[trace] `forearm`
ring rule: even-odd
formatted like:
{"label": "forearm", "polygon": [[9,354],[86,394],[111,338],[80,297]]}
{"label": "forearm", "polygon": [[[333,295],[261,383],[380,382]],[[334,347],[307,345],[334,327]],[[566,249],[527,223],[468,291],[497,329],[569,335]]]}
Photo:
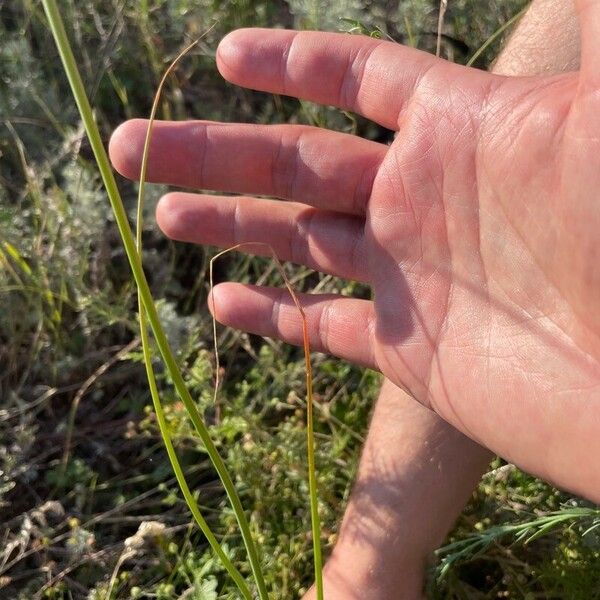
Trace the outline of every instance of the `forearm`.
{"label": "forearm", "polygon": [[341,526],[338,543],[326,568],[326,599],[331,600],[418,598],[421,594],[426,560],[440,544],[467,500],[490,458],[490,454],[386,380],[376,404],[355,487]]}
{"label": "forearm", "polygon": [[527,12],[521,20],[494,64],[493,72],[504,75],[528,75],[551,74],[575,70],[579,68],[580,45],[579,26],[575,12],[574,0],[534,0]]}

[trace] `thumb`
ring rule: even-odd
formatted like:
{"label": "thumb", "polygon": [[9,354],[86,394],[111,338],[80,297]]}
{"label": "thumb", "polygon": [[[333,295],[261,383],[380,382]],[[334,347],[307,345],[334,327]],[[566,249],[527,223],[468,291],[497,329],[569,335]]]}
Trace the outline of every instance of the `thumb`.
{"label": "thumb", "polygon": [[587,92],[600,89],[600,0],[575,0],[575,5],[579,20],[581,31],[581,77],[580,86],[582,91]]}

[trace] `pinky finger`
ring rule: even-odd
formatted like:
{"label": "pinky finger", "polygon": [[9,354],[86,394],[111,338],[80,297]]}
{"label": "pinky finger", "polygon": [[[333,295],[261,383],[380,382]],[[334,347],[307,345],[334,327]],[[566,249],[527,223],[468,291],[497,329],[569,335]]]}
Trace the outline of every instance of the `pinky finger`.
{"label": "pinky finger", "polygon": [[[297,298],[305,313],[311,350],[327,353],[366,367],[378,369],[374,356],[375,316],[373,302],[331,294],[315,295],[297,293]],[[294,345],[303,345],[302,318],[287,289],[273,288],[233,283],[223,283],[214,288],[210,309],[217,320],[225,325],[267,337],[275,338]]]}

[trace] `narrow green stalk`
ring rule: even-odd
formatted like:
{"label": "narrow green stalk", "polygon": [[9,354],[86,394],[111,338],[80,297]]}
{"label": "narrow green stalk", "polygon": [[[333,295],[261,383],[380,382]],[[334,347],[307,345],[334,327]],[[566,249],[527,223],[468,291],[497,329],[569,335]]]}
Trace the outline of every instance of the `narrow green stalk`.
{"label": "narrow green stalk", "polygon": [[307,445],[309,488],[313,544],[314,569],[315,577],[315,585],[317,596],[317,600],[323,600],[324,596],[322,572],[322,557],[320,540],[321,536],[321,532],[320,519],[318,509],[318,501],[315,458],[314,439],[313,408],[313,391],[312,386],[313,382],[308,333],[306,320],[304,317],[303,322],[303,335],[306,371],[307,401]]}
{"label": "narrow green stalk", "polygon": [[525,14],[529,7],[529,3],[526,6],[512,17],[490,36],[472,56],[465,65],[469,67],[472,66],[481,55],[495,40]]}
{"label": "narrow green stalk", "polygon": [[160,322],[143,269],[136,245],[108,158],[95,122],[92,109],[89,103],[55,0],[42,0],[43,5],[66,73],[102,177],[138,290],[139,296],[144,308],[158,348],[176,389],[213,464],[222,482],[236,515],[257,583],[261,600],[267,600],[266,588],[259,569],[257,578],[258,556],[250,535],[250,530],[237,493],[223,461],[215,447],[186,386]]}
{"label": "narrow green stalk", "polygon": [[249,242],[238,244],[218,253],[210,259],[209,270],[209,281],[213,310],[213,336],[216,365],[216,376],[214,392],[214,401],[216,402],[220,382],[219,377],[219,357],[216,326],[217,320],[217,307],[214,301],[213,268],[214,262],[223,255],[246,246],[263,246],[268,248],[287,289],[301,317],[303,337],[303,346],[305,362],[307,406],[307,453],[311,522],[313,541],[313,557],[317,600],[324,600],[322,569],[321,534],[320,519],[318,509],[318,501],[315,458],[313,406],[313,383],[312,368],[310,358],[310,343],[306,316],[289,279],[286,274],[284,269],[272,246],[263,242]]}
{"label": "narrow green stalk", "polygon": [[139,317],[142,347],[148,382],[157,419],[165,447],[174,472],[182,493],[195,520],[215,553],[238,587],[243,596],[247,600],[252,600],[253,597],[243,577],[232,563],[221,547],[201,513],[197,503],[190,490],[179,462],[169,433],[169,427],[160,400],[153,369],[146,318],[146,314],[143,308],[141,298],[138,293],[138,303],[140,308]]}

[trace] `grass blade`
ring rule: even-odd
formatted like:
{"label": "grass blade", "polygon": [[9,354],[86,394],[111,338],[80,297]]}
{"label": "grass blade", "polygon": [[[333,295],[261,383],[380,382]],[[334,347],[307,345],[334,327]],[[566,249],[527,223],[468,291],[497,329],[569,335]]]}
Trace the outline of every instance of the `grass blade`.
{"label": "grass blade", "polygon": [[472,66],[477,60],[493,42],[524,15],[529,8],[529,3],[525,7],[518,12],[492,34],[477,50],[466,63],[468,67]]}
{"label": "grass blade", "polygon": [[169,432],[168,424],[166,420],[160,399],[152,363],[146,316],[140,297],[138,295],[140,329],[144,361],[153,404],[162,438],[173,470],[185,500],[196,522],[212,548],[246,600],[252,600],[253,597],[243,577],[232,563],[221,547],[204,518],[193,495],[190,490],[176,454]]}
{"label": "grass blade", "polygon": [[[138,290],[139,295],[155,338],[156,343],[176,389],[205,447],[222,482],[239,522],[250,559],[256,568],[258,564],[258,556],[250,535],[249,529],[240,500],[222,459],[218,453],[186,387],[161,325],[143,269],[136,245],[106,152],[70,46],[55,0],[43,0],[43,6],[47,17],[67,76],[107,192]],[[261,600],[267,600],[266,587],[257,580]]]}

